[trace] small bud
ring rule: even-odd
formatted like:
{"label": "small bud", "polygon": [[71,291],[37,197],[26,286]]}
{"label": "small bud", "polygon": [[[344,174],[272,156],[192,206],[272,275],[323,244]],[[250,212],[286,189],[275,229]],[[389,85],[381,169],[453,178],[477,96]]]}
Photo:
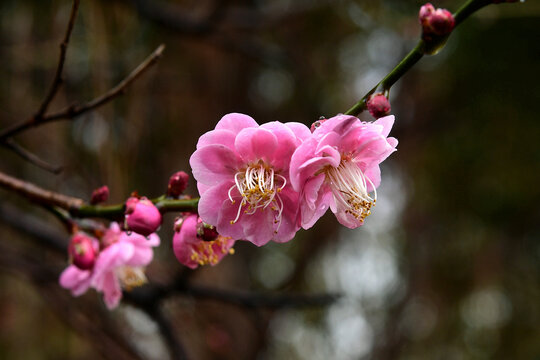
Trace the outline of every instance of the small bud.
{"label": "small bud", "polygon": [[216,239],[219,235],[215,227],[209,224],[203,222],[202,219],[198,218],[197,225],[197,237],[202,240],[207,241],[212,241]]}
{"label": "small bud", "polygon": [[79,232],[72,237],[68,246],[68,253],[71,259],[73,264],[82,270],[89,270],[93,268],[97,256],[97,252],[95,248],[94,249],[93,239],[85,234]]}
{"label": "small bud", "polygon": [[167,195],[171,197],[178,197],[184,192],[188,185],[189,175],[183,171],[178,171],[171,176],[169,180],[168,187]]}
{"label": "small bud", "polygon": [[109,188],[105,185],[93,191],[90,202],[91,205],[95,205],[107,201],[109,197]]}
{"label": "small bud", "polygon": [[455,25],[455,20],[452,14],[448,10],[439,8],[435,9],[432,4],[428,3],[421,7],[419,14],[419,20],[422,26],[422,38],[426,41],[432,40],[433,36],[444,36],[450,34]]}
{"label": "small bud", "polygon": [[324,116],[322,116],[318,119],[320,120],[315,121],[311,126],[311,128],[310,128],[312,133],[319,127],[327,120]]}
{"label": "small bud", "polygon": [[381,93],[375,93],[368,98],[367,104],[367,108],[370,113],[373,117],[377,119],[384,116],[389,115],[391,108],[390,104],[386,96]]}
{"label": "small bud", "polygon": [[125,222],[126,230],[133,231],[144,236],[148,236],[157,230],[161,223],[162,219],[161,213],[153,203],[145,197],[138,199],[134,197],[130,197],[126,202]]}

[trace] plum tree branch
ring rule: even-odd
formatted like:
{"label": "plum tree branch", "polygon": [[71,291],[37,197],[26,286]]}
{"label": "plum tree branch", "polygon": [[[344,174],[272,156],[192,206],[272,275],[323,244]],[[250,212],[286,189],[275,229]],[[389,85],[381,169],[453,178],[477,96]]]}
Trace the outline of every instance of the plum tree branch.
{"label": "plum tree branch", "polygon": [[[443,37],[438,37],[427,43],[424,40],[420,39],[416,46],[378,83],[353,106],[344,113],[347,115],[357,115],[367,109],[367,102],[370,96],[378,90],[382,91],[387,93],[394,84],[407,72],[426,54],[435,54],[437,50],[443,47],[447,40],[448,36]],[[493,0],[468,0],[453,14],[455,22],[455,26],[457,26],[474,13],[487,5],[494,3]]]}
{"label": "plum tree branch", "polygon": [[0,141],[4,141],[9,137],[13,136],[27,129],[55,121],[62,120],[70,120],[75,118],[84,113],[104,105],[125,92],[129,86],[150,68],[161,56],[165,48],[165,44],[161,44],[158,48],[133,70],[130,74],[114,87],[109,90],[105,93],[83,104],[73,104],[57,112],[48,115],[44,114],[38,118],[34,116],[31,118],[16,124],[0,132]]}

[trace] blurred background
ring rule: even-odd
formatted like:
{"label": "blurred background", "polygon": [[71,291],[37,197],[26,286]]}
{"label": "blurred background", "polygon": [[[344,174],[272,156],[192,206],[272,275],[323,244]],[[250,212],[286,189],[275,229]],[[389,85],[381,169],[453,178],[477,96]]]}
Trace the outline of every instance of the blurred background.
{"label": "blurred background", "polygon": [[[363,227],[352,231],[341,226],[330,212],[309,231],[300,231],[292,242],[257,248],[249,243],[237,243],[235,254],[218,265],[192,271],[178,264],[171,251],[173,213],[168,215],[159,233],[163,242],[147,272],[151,282],[166,283],[179,273],[193,283],[219,288],[274,293],[339,293],[344,295],[331,305],[304,309],[270,309],[249,308],[182,295],[168,298],[163,308],[190,359],[540,359],[540,123],[536,104],[540,103],[540,2],[530,0],[524,3],[493,5],[478,12],[455,30],[441,54],[424,58],[391,89],[390,98],[396,122],[391,134],[400,140],[398,150],[383,165],[377,205]],[[58,176],[38,168],[0,147],[0,171],[62,193],[87,199],[95,188],[107,184],[111,191],[110,203],[122,202],[133,191],[152,197],[165,193],[169,176],[177,170],[190,171],[188,160],[200,135],[212,129],[224,113],[247,112],[258,121],[299,121],[308,125],[319,118],[345,111],[373,87],[415,44],[421,32],[416,16],[422,1],[404,0],[306,0],[244,1],[103,0],[82,2],[66,57],[64,85],[50,110],[94,98],[114,86],[162,42],[167,46],[163,58],[118,100],[74,120],[48,124],[15,137],[20,143],[50,163],[65,166]],[[94,290],[76,299],[56,283],[67,256],[46,246],[42,239],[53,236],[67,242],[69,236],[51,214],[0,188],[0,359],[78,359],[117,358],[167,359],[169,355],[155,324],[145,313],[127,304],[109,313]],[[67,1],[2,0],[0,8],[0,129],[32,115],[38,109],[53,77],[72,2]],[[434,5],[455,11],[464,1],[437,1]],[[193,181],[187,193],[198,196]],[[26,231],[10,226],[22,222]],[[369,114],[362,113],[362,120],[373,120]]]}

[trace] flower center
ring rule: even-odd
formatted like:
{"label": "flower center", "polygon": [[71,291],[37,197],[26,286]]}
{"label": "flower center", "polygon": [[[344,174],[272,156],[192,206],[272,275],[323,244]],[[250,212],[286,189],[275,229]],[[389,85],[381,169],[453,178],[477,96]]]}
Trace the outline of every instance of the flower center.
{"label": "flower center", "polygon": [[236,187],[243,198],[239,206],[236,218],[230,222],[232,224],[236,223],[240,216],[243,207],[246,206],[244,213],[248,215],[252,215],[259,209],[265,209],[270,206],[271,210],[276,212],[274,223],[277,224],[276,234],[281,224],[283,208],[283,203],[278,193],[285,187],[287,181],[283,176],[274,172],[274,169],[259,161],[257,164],[251,165],[244,171],[240,171],[235,174],[235,184],[229,190],[229,198],[234,205],[235,201],[231,195],[231,191]]}
{"label": "flower center", "polygon": [[[357,164],[348,160],[342,160],[338,168],[330,167],[326,170],[326,177],[330,184],[336,203],[337,209],[351,215],[363,224],[365,218],[371,214],[371,208],[376,204],[377,195],[374,184],[364,174]],[[372,198],[367,190],[368,183],[373,189],[374,194]]]}
{"label": "flower center", "polygon": [[125,265],[125,266],[121,266],[116,269],[116,274],[122,286],[125,290],[130,291],[134,288],[144,285],[148,281],[144,273],[144,267],[133,267]]}
{"label": "flower center", "polygon": [[231,254],[231,256],[235,252],[233,248],[229,248],[229,243],[231,239],[228,237],[218,236],[215,240],[211,241],[200,241],[194,245],[191,250],[191,260],[196,261],[200,266],[208,264],[214,265],[218,263],[220,258],[219,257],[220,255]]}

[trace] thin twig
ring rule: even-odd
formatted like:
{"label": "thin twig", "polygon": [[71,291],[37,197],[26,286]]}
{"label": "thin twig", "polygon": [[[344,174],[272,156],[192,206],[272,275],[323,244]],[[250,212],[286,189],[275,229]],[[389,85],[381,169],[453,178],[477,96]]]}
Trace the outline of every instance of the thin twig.
{"label": "thin twig", "polygon": [[63,166],[56,166],[48,163],[40,158],[35,154],[27,150],[17,143],[11,138],[9,138],[4,141],[3,145],[10,149],[22,158],[33,164],[38,167],[54,174],[59,174],[63,170]]}
{"label": "thin twig", "polygon": [[80,208],[85,202],[81,199],[68,196],[41,188],[34,184],[27,182],[21,180],[0,172],[0,186],[13,191],[27,198],[33,202],[40,204],[55,206],[68,210]]}
{"label": "thin twig", "polygon": [[124,79],[114,87],[100,96],[86,103],[79,105],[71,105],[56,113],[45,115],[38,119],[33,117],[10,127],[0,133],[0,141],[5,141],[5,139],[29,128],[38,126],[47,123],[59,120],[71,120],[84,113],[99,107],[107,103],[116,97],[125,93],[129,85],[137,79],[153,65],[161,56],[165,48],[165,44],[162,44]]}
{"label": "thin twig", "polygon": [[37,122],[45,114],[50,104],[54,98],[63,82],[62,74],[66,56],[67,49],[72,31],[74,26],[76,16],[80,1],[78,0],[74,0],[73,3],[69,20],[65,35],[63,40],[60,46],[60,55],[55,75],[52,83],[50,88],[37,113],[35,114],[34,118]]}

